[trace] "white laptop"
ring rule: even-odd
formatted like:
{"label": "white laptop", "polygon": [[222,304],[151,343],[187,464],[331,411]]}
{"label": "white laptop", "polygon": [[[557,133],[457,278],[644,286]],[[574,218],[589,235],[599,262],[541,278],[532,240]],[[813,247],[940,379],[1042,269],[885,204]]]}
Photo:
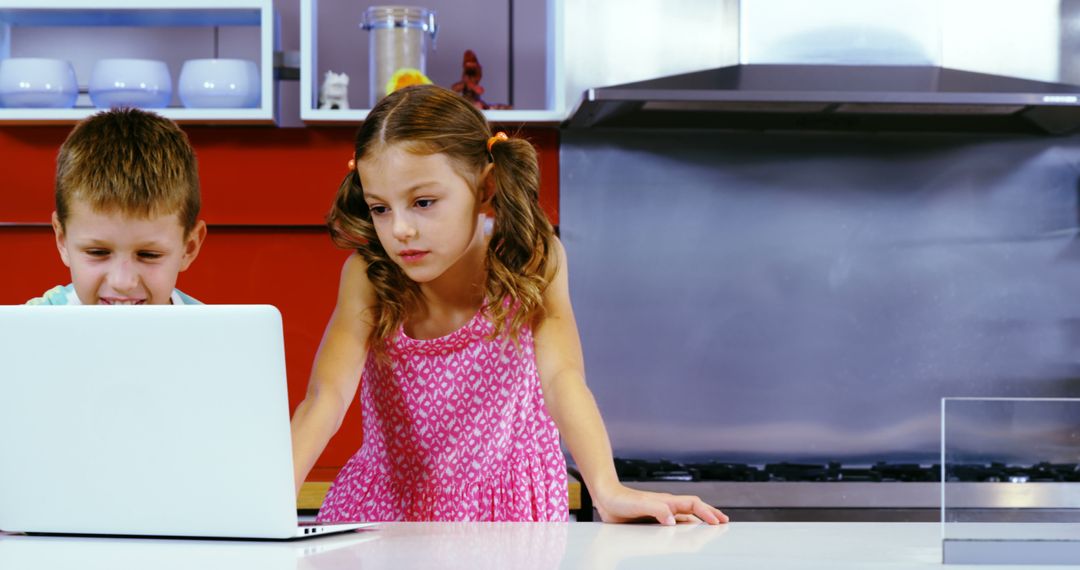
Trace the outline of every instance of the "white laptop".
{"label": "white laptop", "polygon": [[199,306],[0,306],[0,531],[29,533],[273,539],[291,539],[359,528],[367,524],[299,525],[296,513],[282,323],[278,309],[265,305],[203,305]]}
{"label": "white laptop", "polygon": [[371,550],[380,534],[371,530],[326,536],[315,541],[285,541],[213,540],[149,538],[138,539],[94,536],[29,536],[0,534],[0,568],[8,569],[149,570],[192,570],[224,568],[230,570],[305,570],[336,568],[355,568],[374,556],[378,560],[380,549]]}

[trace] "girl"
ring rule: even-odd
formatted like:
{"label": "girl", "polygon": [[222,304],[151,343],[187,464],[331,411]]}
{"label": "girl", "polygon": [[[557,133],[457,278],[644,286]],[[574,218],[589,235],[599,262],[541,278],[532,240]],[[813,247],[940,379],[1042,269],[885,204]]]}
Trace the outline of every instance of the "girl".
{"label": "girl", "polygon": [[[565,252],[538,204],[539,174],[535,151],[528,141],[492,134],[482,114],[457,94],[433,85],[404,88],[384,98],[370,113],[358,133],[350,171],[339,190],[328,220],[336,244],[357,250],[344,264],[335,308],[316,357],[305,400],[297,407],[292,424],[297,488],[335,431],[359,388],[365,441],[334,481],[318,517],[320,521],[460,520],[563,521],[567,519],[566,468],[559,441],[560,431],[578,466],[602,519],[611,523],[651,518],[668,525],[694,516],[715,525],[728,518],[696,497],[641,492],[622,486],[616,477],[608,438],[593,397],[585,384],[580,344],[570,303]],[[485,229],[488,216],[494,216],[492,231]]]}

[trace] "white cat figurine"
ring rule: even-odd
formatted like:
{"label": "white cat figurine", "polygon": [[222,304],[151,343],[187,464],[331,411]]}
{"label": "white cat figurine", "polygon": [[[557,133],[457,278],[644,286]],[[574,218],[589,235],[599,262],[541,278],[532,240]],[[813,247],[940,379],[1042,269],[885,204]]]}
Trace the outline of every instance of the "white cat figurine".
{"label": "white cat figurine", "polygon": [[327,71],[320,90],[320,104],[319,109],[349,109],[349,105],[347,92],[349,81],[349,77],[344,73],[335,73],[331,71]]}

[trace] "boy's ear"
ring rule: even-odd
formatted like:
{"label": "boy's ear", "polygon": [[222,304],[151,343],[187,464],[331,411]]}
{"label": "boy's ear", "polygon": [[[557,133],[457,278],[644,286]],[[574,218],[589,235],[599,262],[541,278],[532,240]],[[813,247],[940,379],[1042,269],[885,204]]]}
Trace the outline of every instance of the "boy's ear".
{"label": "boy's ear", "polygon": [[184,245],[184,252],[180,268],[180,271],[185,271],[197,257],[207,233],[207,228],[204,221],[199,220],[193,229],[189,233]]}
{"label": "boy's ear", "polygon": [[51,222],[54,232],[56,245],[61,259],[65,266],[70,267],[70,262],[66,248],[66,236],[64,232],[63,227],[59,219],[56,211],[53,211],[51,218]]}

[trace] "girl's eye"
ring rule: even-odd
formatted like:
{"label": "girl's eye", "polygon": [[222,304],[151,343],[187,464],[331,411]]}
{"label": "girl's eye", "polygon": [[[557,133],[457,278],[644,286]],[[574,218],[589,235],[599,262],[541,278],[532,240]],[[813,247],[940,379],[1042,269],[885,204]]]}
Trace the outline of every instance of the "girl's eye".
{"label": "girl's eye", "polygon": [[388,210],[387,206],[379,205],[375,205],[373,206],[369,206],[369,211],[374,215],[380,215],[385,214]]}
{"label": "girl's eye", "polygon": [[434,204],[435,200],[433,199],[420,199],[415,202],[416,206],[420,208],[427,208]]}

